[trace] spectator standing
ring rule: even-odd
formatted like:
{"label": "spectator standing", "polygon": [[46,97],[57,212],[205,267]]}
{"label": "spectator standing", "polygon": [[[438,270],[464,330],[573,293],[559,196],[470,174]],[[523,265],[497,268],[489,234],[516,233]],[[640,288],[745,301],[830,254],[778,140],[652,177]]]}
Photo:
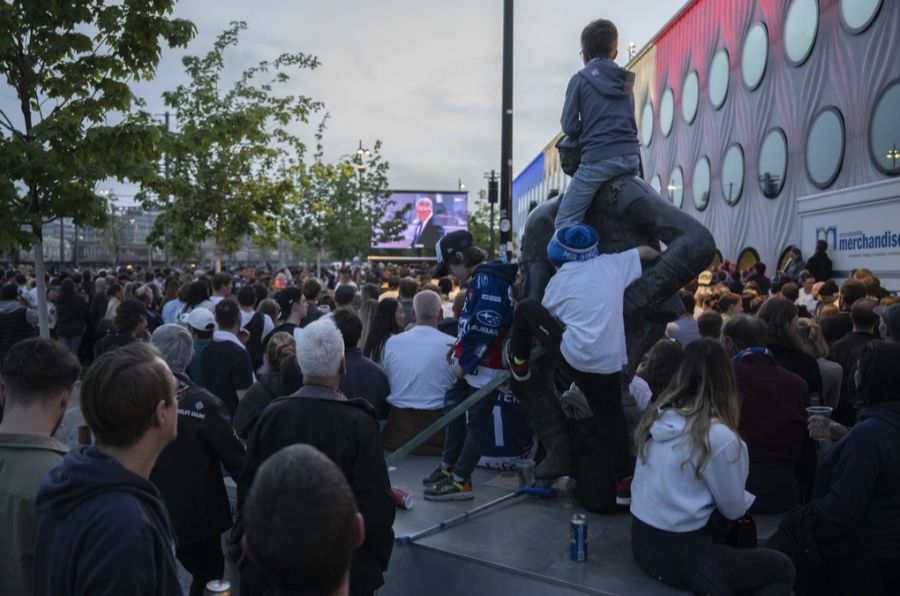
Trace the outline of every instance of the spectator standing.
{"label": "spectator standing", "polygon": [[723,323],[723,317],[718,311],[704,311],[697,318],[697,328],[701,338],[718,340],[720,336]]}
{"label": "spectator standing", "polygon": [[358,289],[357,283],[352,280],[351,269],[348,267],[341,267],[339,274],[339,279],[335,286],[335,290],[341,287],[349,287],[353,289],[355,293]]}
{"label": "spectator standing", "polygon": [[193,310],[187,317],[187,327],[193,339],[193,357],[186,370],[192,381],[202,387],[206,387],[203,371],[201,364],[203,352],[212,340],[215,327],[215,318],[212,312],[204,308],[199,308]]}
{"label": "spectator standing", "polygon": [[155,329],[163,324],[163,319],[161,313],[156,309],[155,302],[154,286],[151,282],[140,287],[135,293],[135,298],[145,304],[148,332],[152,334]]}
{"label": "spectator standing", "polygon": [[297,339],[298,335],[296,331],[304,326],[303,322],[307,317],[309,311],[318,310],[308,304],[303,293],[300,288],[291,286],[284,289],[276,294],[276,299],[279,309],[281,323],[277,325],[271,333],[262,340],[267,345],[272,333],[278,332],[287,332]]}
{"label": "spectator standing", "polygon": [[400,280],[398,292],[398,298],[400,303],[404,310],[405,322],[404,328],[415,323],[415,316],[413,304],[413,300],[418,290],[416,282],[412,277],[405,277]]}
{"label": "spectator standing", "polygon": [[788,511],[799,504],[801,495],[795,478],[797,462],[800,458],[803,442],[806,437],[807,407],[809,403],[809,393],[805,380],[779,366],[773,354],[765,347],[768,333],[766,323],[757,317],[738,315],[724,324],[722,342],[732,361],[740,402],[739,431],[749,450],[750,468],[747,489],[757,497],[751,509],[751,513],[778,513]]}
{"label": "spectator standing", "polygon": [[402,332],[406,326],[405,312],[401,303],[396,298],[386,298],[379,301],[374,318],[371,324],[371,329],[366,339],[363,349],[363,355],[378,364],[382,361],[383,348],[387,340],[392,336]]}
{"label": "spectator standing", "polygon": [[105,277],[97,277],[94,281],[94,293],[90,300],[89,309],[89,320],[93,328],[96,329],[99,323],[104,320],[108,304],[108,298],[106,294],[107,285],[107,281]]}
{"label": "spectator standing", "polygon": [[693,341],[701,338],[697,322],[694,316],[694,312],[696,304],[693,294],[681,288],[678,293],[684,307],[684,312],[674,321],[667,324],[666,333],[668,337],[674,340],[684,347]]}
{"label": "spectator standing", "polygon": [[212,305],[215,306],[224,299],[230,296],[232,292],[233,280],[231,274],[224,272],[219,272],[213,276],[212,284],[213,292],[209,299]]}
{"label": "spectator standing", "polygon": [[302,328],[313,322],[323,316],[322,311],[318,308],[323,290],[322,285],[318,280],[311,278],[304,282],[302,288],[302,293],[308,308],[299,325]]}
{"label": "spectator standing", "polygon": [[[383,584],[383,572],[387,567],[393,544],[394,499],[383,457],[379,428],[370,405],[363,400],[348,400],[339,392],[340,378],[345,370],[344,347],[340,333],[331,320],[326,319],[307,325],[297,344],[297,359],[304,376],[304,386],[292,395],[277,399],[263,412],[249,440],[246,463],[238,485],[238,507],[243,511],[248,492],[261,465],[271,456],[283,448],[297,443],[306,443],[323,452],[342,470],[350,485],[365,523],[365,541],[354,553],[351,567],[350,592],[353,596],[371,594]],[[242,588],[243,595],[259,593],[251,590],[246,592]]]}
{"label": "spectator standing", "polygon": [[[386,374],[390,392],[386,400],[391,407],[383,434],[385,449],[397,449],[433,422],[443,414],[444,396],[457,380],[446,359],[447,351],[453,340],[436,329],[443,313],[441,299],[432,291],[426,290],[417,294],[413,300],[417,324],[412,329],[389,338],[385,345],[382,363]],[[424,455],[441,455],[444,440],[444,431],[438,431],[413,453]]]}
{"label": "spectator standing", "polygon": [[390,392],[387,376],[381,367],[362,355],[361,349],[357,347],[362,329],[362,324],[358,316],[347,310],[336,310],[332,317],[334,323],[340,332],[344,341],[345,349],[344,356],[346,364],[346,373],[341,377],[340,391],[350,399],[361,398],[369,402],[378,414],[379,420],[386,411],[386,399]]}
{"label": "spectator standing", "polygon": [[371,331],[377,311],[378,305],[378,299],[367,298],[361,304],[358,311],[358,315],[362,323],[362,332],[358,347],[363,348]]}
{"label": "spectator standing", "polygon": [[797,324],[797,334],[803,349],[815,358],[820,370],[823,384],[822,404],[834,408],[838,407],[843,376],[841,364],[828,360],[829,348],[825,341],[818,324],[813,319],[799,318]]}
{"label": "spectator standing", "polygon": [[98,444],[68,452],[62,464],[46,475],[36,501],[40,518],[35,548],[35,594],[39,596],[76,596],[124,594],[147,596],[181,596],[174,553],[175,537],[164,502],[149,477],[160,452],[175,439],[177,431],[177,387],[175,379],[154,348],[144,344],[134,344],[102,355],[85,374],[81,387],[81,408]]}
{"label": "spectator standing", "polygon": [[189,284],[183,306],[177,312],[176,319],[183,323],[194,309],[201,308],[213,312],[214,306],[210,300],[208,282],[199,280],[195,280]]}
{"label": "spectator standing", "polygon": [[143,302],[133,298],[123,300],[118,304],[115,317],[112,323],[112,332],[101,339],[95,344],[94,353],[95,358],[111,350],[137,342],[148,341],[146,308]]}
{"label": "spectator standing", "polygon": [[247,439],[251,433],[259,416],[274,399],[291,393],[284,389],[281,370],[282,366],[293,362],[296,369],[296,345],[292,335],[285,332],[276,332],[270,339],[266,349],[266,368],[268,372],[262,372],[257,377],[257,381],[252,385],[238,405],[233,418],[234,427],[239,437]]}
{"label": "spectator standing", "polygon": [[827,358],[841,366],[843,373],[838,406],[833,414],[833,419],[846,426],[854,425],[856,418],[856,396],[854,376],[856,369],[856,363],[864,346],[876,340],[875,329],[879,322],[879,318],[874,311],[875,303],[868,299],[861,299],[854,302],[851,308],[850,317],[853,327],[853,331],[832,344]]}
{"label": "spectator standing", "polygon": [[351,285],[343,285],[335,289],[334,294],[334,299],[336,307],[334,311],[347,311],[355,314],[354,309],[354,301],[358,292]]}
{"label": "spectator standing", "polygon": [[37,312],[23,304],[18,297],[18,291],[15,285],[7,284],[0,289],[0,364],[13,345],[19,341],[31,337],[35,334],[35,326],[38,321]]}
{"label": "spectator standing", "polygon": [[326,455],[309,445],[289,445],[268,458],[258,471],[244,506],[246,537],[242,544],[246,554],[257,563],[278,594],[315,594],[321,596],[346,596],[350,590],[350,569],[354,551],[364,543],[364,521],[357,510],[354,494],[342,472]]}
{"label": "spectator standing", "polygon": [[87,327],[88,307],[86,301],[76,290],[75,284],[70,277],[62,281],[57,302],[57,337],[70,353],[78,355],[83,336]]}
{"label": "spectator standing", "polygon": [[814,292],[814,288],[816,281],[814,276],[809,271],[802,271],[799,277],[800,289],[799,296],[796,301],[797,306],[805,306],[807,311],[810,315],[814,315],[818,312],[819,303]]}
{"label": "spectator standing", "polygon": [[646,409],[636,432],[637,463],[632,488],[632,550],[637,563],[652,576],[672,585],[701,594],[732,594],[736,590],[787,596],[793,584],[794,572],[790,559],[780,553],[766,549],[740,549],[722,544],[713,544],[710,520],[716,510],[726,519],[737,520],[746,514],[755,498],[745,490],[749,467],[748,451],[738,432],[739,407],[737,386],[727,355],[719,343],[709,339],[693,341],[685,348],[684,361],[672,383],[653,407]]}
{"label": "spectator standing", "polygon": [[[200,365],[206,389],[221,400],[227,408],[229,416],[233,416],[239,402],[254,381],[253,369],[250,355],[244,345],[246,338],[246,332],[242,332],[240,325],[240,312],[237,303],[232,300],[222,300],[215,306],[215,316],[217,329],[213,334],[212,342],[206,346],[201,357]],[[243,340],[238,337],[244,335]]]}
{"label": "spectator standing", "polygon": [[766,266],[763,262],[759,261],[754,264],[752,269],[753,271],[746,279],[746,281],[755,283],[761,296],[767,296],[773,283],[765,274],[766,270]]}
{"label": "spectator standing", "polygon": [[268,315],[256,311],[256,290],[251,286],[244,286],[237,292],[237,301],[240,307],[241,327],[249,332],[249,338],[246,347],[251,357],[251,361],[254,371],[258,371],[263,364],[264,356],[264,348],[263,339],[269,336],[274,330],[274,323]]}
{"label": "spectator standing", "polygon": [[[473,235],[461,229],[445,235],[438,244],[438,266],[433,275],[440,277],[449,271],[462,282],[469,282],[469,288],[460,318],[459,331],[452,358],[452,369],[458,380],[445,395],[445,409],[453,408],[502,372],[502,341],[513,319],[512,288],[517,272],[516,265],[499,261],[485,262],[487,253],[474,245]],[[424,479],[426,498],[430,500],[460,500],[473,498],[471,476],[490,439],[491,416],[498,393],[495,389],[467,411],[467,416],[458,418],[446,426],[444,447],[440,466]]]}
{"label": "spectator standing", "polygon": [[50,340],[35,338],[19,341],[10,351],[0,367],[0,399],[6,404],[0,430],[0,527],[0,583],[5,593],[27,595],[33,594],[34,546],[38,523],[35,500],[43,475],[62,462],[69,447],[53,438],[61,422],[71,397],[80,368],[76,356],[57,343]]}
{"label": "spectator standing", "polygon": [[823,282],[829,281],[833,275],[832,261],[827,254],[828,244],[825,240],[817,240],[816,244],[815,253],[807,260],[806,268],[814,277],[816,281]]}
{"label": "spectator standing", "polygon": [[167,507],[178,543],[176,557],[193,577],[189,596],[202,596],[206,582],[224,577],[224,557],[221,545],[221,534],[232,526],[231,509],[221,472],[223,467],[235,481],[239,478],[244,458],[244,447],[236,436],[226,409],[219,399],[191,381],[184,370],[191,359],[193,350],[191,334],[182,326],[173,324],[160,326],[152,335],[151,342],[158,350],[178,383],[177,439],[161,452],[150,475],[150,480],[156,485]]}
{"label": "spectator standing", "polygon": [[784,276],[786,280],[795,283],[799,283],[800,273],[806,269],[806,262],[802,257],[802,251],[798,246],[794,246],[790,249],[789,256],[789,261],[784,270]]}
{"label": "spectator standing", "polygon": [[179,287],[179,281],[175,278],[170,278],[165,281],[165,295],[162,302],[161,314],[164,324],[170,324],[177,323],[176,316],[177,312],[184,304],[182,298],[186,296],[188,284]]}
{"label": "spectator standing", "polygon": [[867,293],[866,287],[861,281],[854,279],[849,279],[840,286],[839,305],[839,312],[833,316],[820,319],[820,325],[825,339],[829,346],[846,335],[852,332],[853,326],[850,316],[851,308],[856,301],[865,298]]}
{"label": "spectator standing", "polygon": [[115,317],[118,306],[125,300],[125,293],[123,287],[117,283],[113,283],[107,290],[107,308],[104,317],[111,322]]}

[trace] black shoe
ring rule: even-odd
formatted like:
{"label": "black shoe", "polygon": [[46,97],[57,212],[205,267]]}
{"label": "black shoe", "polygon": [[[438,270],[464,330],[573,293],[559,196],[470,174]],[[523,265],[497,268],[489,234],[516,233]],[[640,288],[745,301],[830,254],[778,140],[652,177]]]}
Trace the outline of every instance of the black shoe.
{"label": "black shoe", "polygon": [[439,466],[428,476],[422,479],[423,484],[428,488],[432,487],[446,478],[451,477],[452,473],[452,468],[446,468]]}

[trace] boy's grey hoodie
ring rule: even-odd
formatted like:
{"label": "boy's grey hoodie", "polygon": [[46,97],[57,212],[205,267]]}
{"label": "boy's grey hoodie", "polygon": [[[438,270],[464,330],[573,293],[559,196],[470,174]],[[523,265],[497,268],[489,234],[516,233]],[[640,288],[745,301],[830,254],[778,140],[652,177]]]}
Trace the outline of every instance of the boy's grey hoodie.
{"label": "boy's grey hoodie", "polygon": [[634,116],[634,101],[633,97],[634,73],[622,68],[609,58],[593,58],[569,80],[561,118],[562,131],[567,135],[578,140],[581,147],[581,163],[595,163],[615,156],[639,154],[639,144]]}

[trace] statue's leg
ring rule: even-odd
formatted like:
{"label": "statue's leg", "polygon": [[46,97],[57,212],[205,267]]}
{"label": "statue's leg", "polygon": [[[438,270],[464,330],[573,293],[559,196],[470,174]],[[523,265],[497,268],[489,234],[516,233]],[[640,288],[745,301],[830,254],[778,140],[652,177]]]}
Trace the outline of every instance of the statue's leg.
{"label": "statue's leg", "polygon": [[[540,478],[554,478],[570,475],[571,463],[570,446],[565,416],[562,411],[552,380],[552,373],[545,364],[526,382],[511,381],[512,390],[521,403],[531,425],[544,447],[546,457],[535,467],[535,477]],[[551,360],[545,356],[543,360]]]}

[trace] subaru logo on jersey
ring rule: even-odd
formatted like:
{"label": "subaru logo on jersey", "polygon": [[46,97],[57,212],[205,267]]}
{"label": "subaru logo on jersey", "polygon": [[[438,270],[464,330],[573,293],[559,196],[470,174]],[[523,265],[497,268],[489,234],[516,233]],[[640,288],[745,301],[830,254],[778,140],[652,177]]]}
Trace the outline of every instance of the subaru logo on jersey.
{"label": "subaru logo on jersey", "polygon": [[492,327],[501,327],[502,319],[499,313],[495,311],[488,310],[486,311],[481,311],[476,314],[476,319],[485,326]]}

